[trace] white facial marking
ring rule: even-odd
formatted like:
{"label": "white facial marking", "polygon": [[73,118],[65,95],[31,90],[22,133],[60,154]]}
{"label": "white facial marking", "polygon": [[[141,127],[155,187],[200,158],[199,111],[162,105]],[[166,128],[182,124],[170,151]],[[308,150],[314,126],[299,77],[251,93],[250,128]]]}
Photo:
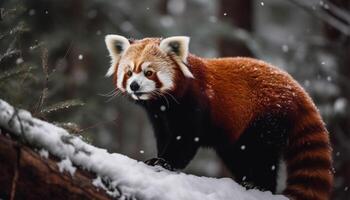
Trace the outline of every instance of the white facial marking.
{"label": "white facial marking", "polygon": [[134,94],[134,90],[133,92],[130,87],[131,83],[135,81],[140,85],[140,89],[136,92],[147,93],[149,93],[154,91],[156,89],[156,85],[154,81],[149,79],[144,76],[143,72],[142,72],[135,74],[135,73],[127,80],[126,89],[129,94],[131,94],[132,98],[133,98],[136,100],[140,99],[142,100],[146,100],[150,98],[150,94],[144,94],[137,96]]}
{"label": "white facial marking", "polygon": [[277,173],[277,180],[276,189],[276,193],[282,193],[285,188],[286,188],[287,178],[287,173],[286,164],[284,160],[282,158],[279,163],[279,167]]}
{"label": "white facial marking", "polygon": [[170,90],[172,89],[174,85],[171,74],[169,73],[164,72],[160,71],[158,71],[157,74],[157,76],[159,80],[162,84],[162,87],[160,88],[162,91],[166,90]]}
{"label": "white facial marking", "polygon": [[152,63],[150,62],[144,62],[141,66],[142,71],[143,70],[147,69],[147,67]]}
{"label": "white facial marking", "polygon": [[119,64],[117,72],[117,87],[123,91],[124,93],[125,91],[125,87],[124,89],[122,85],[126,69],[125,71],[125,69],[126,67],[130,67],[130,71],[134,66],[133,62],[129,61],[130,60],[126,60],[124,61],[123,61]]}

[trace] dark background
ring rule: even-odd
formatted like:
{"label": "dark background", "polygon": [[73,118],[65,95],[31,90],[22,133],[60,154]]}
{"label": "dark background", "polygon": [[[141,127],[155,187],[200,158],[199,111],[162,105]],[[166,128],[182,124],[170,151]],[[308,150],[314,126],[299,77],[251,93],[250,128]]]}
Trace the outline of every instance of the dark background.
{"label": "dark background", "polygon": [[[112,33],[134,38],[155,37],[164,37],[176,35],[187,35],[191,37],[190,50],[194,54],[205,57],[234,56],[250,56],[262,59],[276,65],[292,74],[314,99],[328,127],[333,145],[334,162],[336,179],[333,199],[341,200],[350,199],[350,104],[350,1],[346,0],[321,1],[317,0],[266,0],[262,1],[252,0],[233,1],[229,0],[118,0],[114,1],[100,0],[28,0],[24,1],[12,0],[0,1],[1,12],[0,25],[0,97],[14,105],[31,111],[35,116],[49,121],[65,128],[95,145],[124,154],[134,159],[143,160],[155,156],[155,146],[151,127],[143,111],[121,97],[111,98],[102,95],[113,90],[112,81],[104,77],[110,62],[104,42],[104,35]],[[186,171],[190,173],[218,177],[229,175],[212,150],[201,150]]]}

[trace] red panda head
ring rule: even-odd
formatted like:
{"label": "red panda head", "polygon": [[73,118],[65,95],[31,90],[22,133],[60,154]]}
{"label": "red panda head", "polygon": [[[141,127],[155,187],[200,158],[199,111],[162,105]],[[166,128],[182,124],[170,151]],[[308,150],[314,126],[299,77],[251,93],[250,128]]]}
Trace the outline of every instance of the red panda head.
{"label": "red panda head", "polygon": [[118,89],[130,95],[134,100],[144,100],[155,99],[162,94],[175,90],[177,81],[179,76],[183,78],[193,78],[193,75],[186,65],[188,53],[189,37],[181,36],[171,37],[163,39],[155,38],[147,38],[140,40],[130,41],[125,37],[118,35],[107,35],[105,38],[106,45],[111,57],[111,66],[105,76],[113,76]]}

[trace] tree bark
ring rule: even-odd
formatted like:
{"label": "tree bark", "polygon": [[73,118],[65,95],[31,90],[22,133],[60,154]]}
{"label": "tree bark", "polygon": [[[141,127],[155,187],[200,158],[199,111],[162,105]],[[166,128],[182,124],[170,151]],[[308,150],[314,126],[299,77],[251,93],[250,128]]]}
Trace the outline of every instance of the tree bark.
{"label": "tree bark", "polygon": [[57,165],[58,159],[51,156],[48,159],[40,157],[37,153],[30,148],[4,135],[4,131],[0,136],[0,199],[48,199],[52,200],[57,199],[91,199],[104,200],[111,199],[111,197],[107,195],[103,189],[99,189],[92,185],[92,179],[96,177],[89,172],[77,169],[73,177],[69,174],[60,172]]}
{"label": "tree bark", "polygon": [[[349,133],[350,125],[350,115],[348,111],[347,114],[343,116],[337,116],[332,119],[328,124],[329,130],[331,134],[332,142],[336,148],[336,151],[345,149],[341,152],[342,156],[340,157],[334,157],[337,168],[335,175],[337,179],[341,180],[342,179],[334,190],[332,199],[349,199],[350,194],[347,188],[349,187],[350,183],[350,160],[349,158],[350,152],[345,150],[347,149],[343,147],[350,145],[347,142],[350,137]],[[331,44],[328,48],[335,52],[337,56],[339,78],[335,80],[339,87],[341,92],[340,97],[345,98],[350,103],[350,89],[349,85],[350,75],[350,37],[342,34],[341,32],[327,24],[324,24],[324,34]],[[350,10],[350,0],[330,0],[330,2],[342,9],[349,12]],[[342,140],[342,138],[347,138],[347,140]],[[344,135],[341,137],[337,136],[339,135]],[[350,110],[348,107],[346,111]]]}
{"label": "tree bark", "polygon": [[[226,0],[220,0],[220,18],[227,21],[233,25],[239,28],[244,29],[249,32],[253,31],[252,30],[253,22],[252,20],[253,18],[252,1],[250,0],[238,1]],[[253,57],[253,54],[247,46],[243,41],[234,40],[230,40],[223,38],[219,40],[219,50],[221,56],[244,56]]]}

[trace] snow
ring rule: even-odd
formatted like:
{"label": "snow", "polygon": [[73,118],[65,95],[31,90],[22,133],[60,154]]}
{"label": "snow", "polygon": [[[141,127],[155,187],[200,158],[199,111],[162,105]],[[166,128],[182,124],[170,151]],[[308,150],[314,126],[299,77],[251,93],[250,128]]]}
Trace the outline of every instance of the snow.
{"label": "snow", "polygon": [[337,114],[338,113],[342,114],[346,112],[347,102],[346,98],[342,97],[337,99],[336,100],[334,104],[334,110]]}
{"label": "snow", "polygon": [[29,12],[29,16],[32,16],[36,14],[36,11],[34,9],[30,9]]}
{"label": "snow", "polygon": [[24,62],[23,58],[17,58],[16,61],[17,66],[18,65],[23,63]]}
{"label": "snow", "polygon": [[272,165],[271,168],[272,172],[273,171],[276,169],[275,165]]}
{"label": "snow", "polygon": [[49,152],[47,151],[48,150],[42,149],[38,152],[41,157],[47,159],[49,156]]}
{"label": "snow", "polygon": [[161,111],[165,111],[166,110],[166,106],[162,105],[161,104],[160,109]]}
{"label": "snow", "polygon": [[282,51],[286,53],[289,51],[289,46],[285,44],[283,45],[282,46]]}
{"label": "snow", "polygon": [[117,197],[143,199],[151,199],[176,200],[181,199],[188,200],[223,200],[227,199],[238,200],[287,200],[287,198],[281,195],[273,195],[269,192],[263,192],[255,189],[247,190],[229,178],[216,178],[200,177],[179,172],[172,172],[159,167],[152,167],[123,155],[115,153],[109,153],[104,149],[98,148],[84,142],[78,137],[71,135],[65,130],[47,122],[32,117],[29,112],[15,109],[4,101],[0,100],[0,126],[10,131],[11,133],[21,137],[30,144],[40,146],[51,154],[63,159],[58,165],[61,172],[68,171],[73,177],[77,166],[96,174],[96,179],[91,180],[94,185],[106,191],[110,196]]}
{"label": "snow", "polygon": [[73,176],[76,170],[76,167],[73,166],[71,160],[68,158],[67,158],[63,160],[57,164],[59,168],[59,171],[62,172],[66,171],[70,173],[71,176]]}

